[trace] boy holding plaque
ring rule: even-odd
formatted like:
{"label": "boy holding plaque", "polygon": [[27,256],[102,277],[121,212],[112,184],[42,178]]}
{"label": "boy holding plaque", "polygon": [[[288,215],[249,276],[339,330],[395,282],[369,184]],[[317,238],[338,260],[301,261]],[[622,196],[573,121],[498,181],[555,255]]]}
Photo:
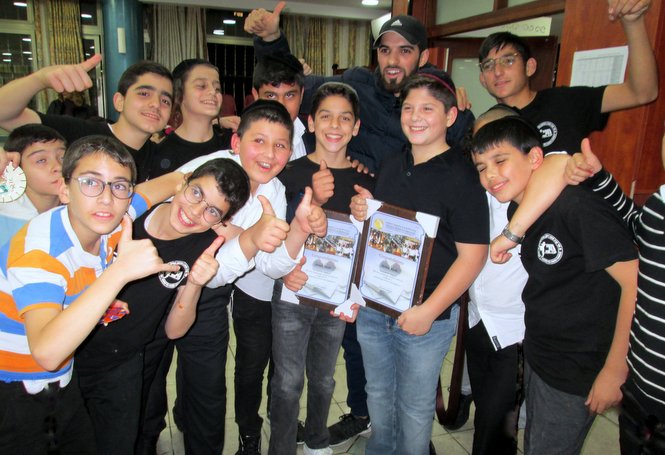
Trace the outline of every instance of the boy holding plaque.
{"label": "boy holding plaque", "polygon": [[[344,321],[332,317],[327,310],[311,306],[293,304],[279,299],[281,292],[276,292],[272,302],[273,356],[275,371],[272,381],[270,454],[296,454],[296,437],[300,396],[303,390],[305,369],[308,377],[307,416],[304,435],[305,443],[304,453],[330,453],[327,417],[335,382],[333,378],[337,356],[345,329]],[[373,188],[373,178],[355,170],[346,158],[347,144],[358,132],[360,126],[358,97],[354,89],[343,83],[330,82],[322,85],[317,91],[312,102],[312,112],[308,120],[308,128],[316,137],[315,151],[286,165],[279,178],[285,186],[288,209],[287,218],[293,214],[303,195],[306,187],[311,185],[313,189],[312,202],[327,209],[349,213],[348,204],[354,193],[354,183]],[[297,291],[305,286],[308,276],[301,270],[314,264],[305,264],[304,258],[296,269],[284,278],[287,288]],[[330,257],[339,264],[350,261],[340,243],[340,248],[331,248],[334,254]],[[331,296],[324,296],[325,290],[319,287],[322,299],[330,301]]]}
{"label": "boy holding plaque", "polygon": [[[436,387],[442,364],[456,330],[459,298],[479,273],[486,259],[489,227],[487,201],[473,168],[459,148],[449,146],[445,140],[447,128],[455,122],[457,112],[454,84],[447,74],[437,69],[429,68],[421,70],[407,81],[400,95],[402,101],[401,126],[410,143],[403,152],[386,159],[378,175],[374,194],[378,200],[401,207],[438,216],[440,222],[431,256],[422,305],[414,306],[401,313],[397,319],[370,308],[361,308],[357,322],[358,338],[362,349],[367,381],[368,406],[372,425],[372,434],[366,446],[366,454],[427,454],[432,428]],[[367,214],[367,198],[374,197],[366,188],[357,187],[358,194],[352,198],[351,209],[355,219],[364,220]]]}

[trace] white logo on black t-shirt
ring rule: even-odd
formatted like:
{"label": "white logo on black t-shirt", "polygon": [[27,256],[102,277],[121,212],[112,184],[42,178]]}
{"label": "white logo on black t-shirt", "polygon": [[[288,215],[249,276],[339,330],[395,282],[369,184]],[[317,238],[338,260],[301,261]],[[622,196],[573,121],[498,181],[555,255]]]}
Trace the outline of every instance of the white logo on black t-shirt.
{"label": "white logo on black t-shirt", "polygon": [[553,143],[556,139],[558,134],[558,130],[555,124],[549,121],[545,121],[538,125],[538,129],[541,135],[541,139],[544,147],[547,147]]}
{"label": "white logo on black t-shirt", "polygon": [[172,289],[176,288],[188,275],[189,271],[189,267],[187,263],[183,261],[177,260],[173,260],[168,263],[179,266],[180,270],[176,272],[161,272],[157,275],[162,285],[167,288]]}
{"label": "white logo on black t-shirt", "polygon": [[563,248],[560,242],[555,237],[550,234],[544,234],[540,239],[538,245],[538,259],[545,264],[552,265],[557,263],[561,260],[563,253]]}

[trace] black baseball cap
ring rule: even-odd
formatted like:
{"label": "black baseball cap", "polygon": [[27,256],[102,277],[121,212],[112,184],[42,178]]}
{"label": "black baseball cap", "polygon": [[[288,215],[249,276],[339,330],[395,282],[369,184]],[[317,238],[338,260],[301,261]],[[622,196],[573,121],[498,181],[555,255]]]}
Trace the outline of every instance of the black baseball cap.
{"label": "black baseball cap", "polygon": [[381,36],[388,32],[393,32],[397,33],[407,40],[411,44],[418,45],[420,52],[428,48],[427,41],[427,32],[425,27],[419,20],[412,16],[404,15],[399,15],[392,18],[385,22],[381,28],[379,33],[374,42],[374,48],[379,48]]}

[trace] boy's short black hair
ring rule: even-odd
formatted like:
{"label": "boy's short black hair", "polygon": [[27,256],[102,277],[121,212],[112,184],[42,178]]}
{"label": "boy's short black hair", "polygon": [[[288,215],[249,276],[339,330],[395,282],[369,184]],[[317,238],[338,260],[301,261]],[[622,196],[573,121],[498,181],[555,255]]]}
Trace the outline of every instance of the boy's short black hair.
{"label": "boy's short black hair", "polygon": [[471,143],[471,152],[474,154],[482,154],[493,148],[505,143],[509,144],[519,150],[524,154],[528,154],[533,147],[542,147],[539,131],[532,124],[522,117],[516,116],[509,116],[490,122],[479,129],[474,136]]}
{"label": "boy's short black hair", "polygon": [[479,62],[484,61],[492,50],[499,50],[509,45],[513,46],[525,62],[532,57],[531,51],[528,44],[520,37],[509,32],[498,32],[490,35],[483,41],[479,50]]}
{"label": "boy's short black hair", "polygon": [[64,137],[53,128],[40,124],[27,124],[14,129],[9,136],[3,148],[8,152],[16,152],[21,153],[29,146],[34,143],[46,143],[60,140],[66,147],[66,141]]}
{"label": "boy's short black hair", "polygon": [[178,128],[182,122],[182,113],[181,109],[184,92],[184,87],[193,68],[197,66],[205,66],[214,69],[219,73],[219,68],[207,60],[201,59],[186,59],[181,62],[174,68],[172,73],[173,83],[173,104],[169,121],[169,125],[174,129]]}
{"label": "boy's short black hair", "polygon": [[254,89],[258,91],[262,86],[267,85],[278,86],[283,83],[291,85],[295,85],[299,88],[304,88],[304,73],[303,66],[297,58],[289,53],[279,52],[275,52],[270,55],[264,57],[258,60],[254,70],[252,83]]}
{"label": "boy's short black hair", "polygon": [[91,135],[79,139],[73,142],[67,149],[64,155],[62,167],[62,174],[65,182],[68,183],[76,167],[81,159],[89,155],[100,153],[105,155],[124,167],[129,168],[131,176],[131,182],[135,183],[137,176],[137,171],[134,159],[128,150],[120,141],[113,137],[101,135]]}
{"label": "boy's short black hair", "polygon": [[158,63],[150,61],[139,61],[126,69],[121,76],[117,86],[117,90],[121,95],[125,96],[130,86],[134,84],[142,74],[151,73],[165,78],[173,83],[173,77],[170,71],[162,65]]}
{"label": "boy's short black hair", "polygon": [[311,116],[315,116],[323,100],[331,96],[339,96],[345,98],[351,105],[355,121],[359,118],[359,111],[360,111],[358,94],[350,85],[340,82],[328,82],[321,85],[314,94],[312,101]]}
{"label": "boy's short black hair", "polygon": [[231,218],[239,209],[243,207],[249,198],[250,190],[250,184],[248,175],[240,165],[231,159],[225,158],[218,158],[206,162],[193,171],[187,179],[188,183],[196,179],[207,176],[211,176],[215,179],[218,190],[229,204],[229,209],[220,221],[223,223]]}
{"label": "boy's short black hair", "polygon": [[241,137],[254,122],[260,120],[267,120],[268,122],[281,124],[289,131],[289,145],[293,142],[294,129],[293,122],[286,108],[280,103],[276,101],[258,99],[246,108],[242,115],[237,131],[238,136]]}
{"label": "boy's short black hair", "polygon": [[456,88],[451,78],[446,72],[434,67],[427,67],[420,69],[406,80],[403,88],[400,92],[400,103],[403,103],[411,90],[421,88],[426,88],[433,97],[442,102],[447,113],[453,107],[457,107],[456,94]]}

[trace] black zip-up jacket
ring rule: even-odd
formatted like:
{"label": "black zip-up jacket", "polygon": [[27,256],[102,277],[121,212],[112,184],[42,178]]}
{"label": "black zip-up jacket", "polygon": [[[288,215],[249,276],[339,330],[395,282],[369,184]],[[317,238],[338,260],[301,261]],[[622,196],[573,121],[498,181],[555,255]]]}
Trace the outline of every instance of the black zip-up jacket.
{"label": "black zip-up jacket", "polygon": [[[374,173],[378,171],[382,162],[389,154],[402,153],[407,142],[400,125],[400,105],[398,97],[386,90],[383,86],[378,68],[373,72],[361,67],[353,67],[345,71],[342,75],[327,77],[310,75],[305,78],[304,95],[301,106],[300,113],[306,117],[310,111],[312,97],[319,86],[326,82],[335,81],[346,83],[355,89],[359,96],[361,126],[358,135],[350,141],[347,151],[351,157],[360,161]],[[447,143],[452,146],[460,144],[466,132],[473,125],[474,117],[470,110],[459,111],[457,122],[447,131]],[[256,58],[276,52],[291,52],[283,32],[278,39],[268,43],[257,37],[253,38]],[[308,150],[312,150],[313,138],[305,138]],[[426,66],[432,66],[429,62]]]}

